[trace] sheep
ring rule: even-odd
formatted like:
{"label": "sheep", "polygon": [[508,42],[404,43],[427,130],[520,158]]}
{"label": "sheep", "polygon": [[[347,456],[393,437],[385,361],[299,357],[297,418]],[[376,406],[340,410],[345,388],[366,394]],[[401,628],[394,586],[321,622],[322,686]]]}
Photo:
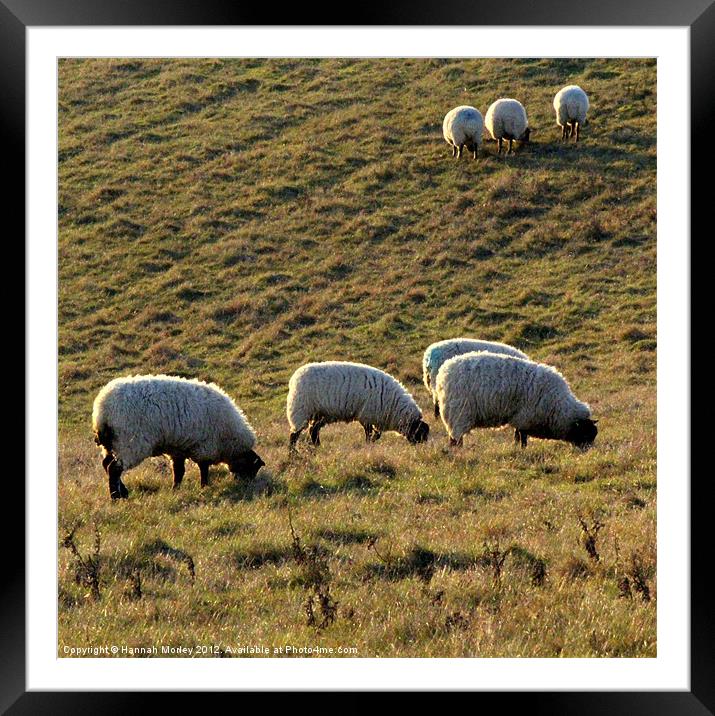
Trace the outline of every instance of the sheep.
{"label": "sheep", "polygon": [[482,136],[484,123],[482,115],[476,108],[469,106],[459,106],[446,113],[443,122],[443,137],[452,148],[452,156],[460,159],[465,145],[473,154],[475,160],[478,155],[478,149],[482,142]]}
{"label": "sheep", "polygon": [[514,139],[527,144],[530,140],[530,130],[525,109],[519,101],[509,98],[501,98],[492,103],[488,109],[485,118],[485,125],[494,140],[498,140],[498,154],[501,154],[503,139],[508,139],[509,143],[507,154],[511,154]]}
{"label": "sheep", "polygon": [[416,402],[399,381],[380,369],[362,364],[343,361],[325,361],[305,364],[296,370],[290,379],[287,403],[287,416],[291,431],[289,443],[290,450],[294,450],[300,433],[308,426],[311,444],[320,446],[319,431],[329,423],[359,421],[363,427],[367,442],[372,442],[379,438],[382,431],[395,431],[405,436],[410,443],[416,444],[427,441],[429,427],[422,419],[422,413]]}
{"label": "sheep", "polygon": [[503,343],[478,340],[467,338],[454,338],[440,341],[432,344],[425,350],[423,357],[423,383],[432,397],[434,405],[434,417],[440,418],[439,403],[437,399],[436,384],[437,373],[444,362],[454,356],[470,352],[481,351],[489,351],[493,353],[511,355],[526,359],[530,358],[524,353],[513,347]]}
{"label": "sheep", "polygon": [[586,122],[586,115],[589,108],[589,101],[585,92],[578,85],[569,85],[562,88],[554,97],[553,106],[556,113],[556,120],[562,131],[562,141],[575,134],[575,142],[579,140],[581,126]]}
{"label": "sheep", "polygon": [[444,424],[448,432],[450,445],[461,446],[465,434],[475,427],[498,427],[508,423],[516,429],[515,442],[526,448],[528,435],[537,438],[563,440],[585,449],[593,443],[597,434],[596,421],[591,419],[590,407],[575,397],[564,377],[552,367],[526,359],[487,352],[473,352],[454,357],[446,361],[438,372],[436,386]]}
{"label": "sheep", "polygon": [[164,375],[136,375],[117,378],[106,384],[97,395],[93,403],[92,424],[96,442],[102,449],[102,465],[108,476],[110,496],[114,499],[128,497],[128,491],[121,479],[121,473],[136,466],[148,457],[167,454],[172,462],[174,488],[178,488],[185,473],[185,458],[198,462],[202,487],[208,484],[209,464],[227,463],[231,472],[240,477],[254,478],[264,462],[254,451],[256,436],[242,411],[219,386],[198,380]]}

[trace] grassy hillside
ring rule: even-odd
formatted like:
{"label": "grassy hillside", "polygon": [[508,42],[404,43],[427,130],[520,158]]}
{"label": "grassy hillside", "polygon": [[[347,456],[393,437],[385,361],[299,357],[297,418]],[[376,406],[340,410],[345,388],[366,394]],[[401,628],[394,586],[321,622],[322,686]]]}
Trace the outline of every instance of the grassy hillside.
{"label": "grassy hillside", "polygon": [[[654,656],[656,651],[655,517],[656,499],[656,64],[650,60],[61,60],[59,67],[59,592],[60,648],[77,644],[218,644],[223,653],[235,644],[352,646],[363,656]],[[108,379],[131,372],[166,372],[217,381],[237,399],[259,433],[259,452],[268,465],[256,485],[236,484],[223,468],[212,468],[212,485],[200,491],[197,466],[190,466],[181,490],[174,493],[164,459],[150,460],[126,475],[131,499],[112,505],[91,432],[91,400]],[[421,378],[421,354],[430,341],[462,334],[506,341],[559,368],[600,420],[596,447],[584,455],[563,444],[533,440],[525,452],[513,447],[509,431],[478,431],[467,437],[463,451],[449,451],[443,426],[433,418]],[[431,441],[415,449],[394,433],[366,447],[359,424],[326,427],[319,452],[302,445],[299,458],[287,457],[286,384],[294,369],[310,359],[355,359],[384,368],[405,382],[429,416]],[[483,112],[500,95],[521,99],[534,129],[531,144],[506,158],[486,141],[479,159],[455,161],[440,132],[444,113],[457,104],[473,104]],[[551,104],[555,92],[568,82],[580,84],[591,97],[590,121],[578,146],[562,144]],[[96,529],[100,534],[94,596],[89,573]],[[61,543],[78,523],[71,547]]]}

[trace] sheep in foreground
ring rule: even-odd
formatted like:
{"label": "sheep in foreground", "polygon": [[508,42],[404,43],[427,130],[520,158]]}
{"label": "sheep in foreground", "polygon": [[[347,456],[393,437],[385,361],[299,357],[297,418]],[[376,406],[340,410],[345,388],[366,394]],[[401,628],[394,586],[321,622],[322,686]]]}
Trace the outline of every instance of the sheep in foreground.
{"label": "sheep in foreground", "polygon": [[208,484],[208,465],[226,463],[232,473],[240,477],[253,478],[265,463],[252,449],[256,442],[255,434],[242,412],[225,392],[216,385],[197,380],[163,375],[139,375],[114,379],[102,388],[94,402],[92,419],[95,441],[102,449],[102,464],[109,478],[109,489],[112,499],[128,497],[128,491],[121,479],[122,472],[131,469],[148,457],[167,454],[172,462],[174,487],[178,488],[184,475],[186,458],[192,459],[199,464],[202,487]]}
{"label": "sheep in foreground", "polygon": [[443,122],[443,137],[452,148],[452,156],[460,159],[465,145],[473,154],[473,158],[477,159],[479,146],[481,146],[484,122],[482,115],[476,108],[469,106],[459,106],[446,113]]}
{"label": "sheep in foreground", "polygon": [[437,390],[443,421],[448,432],[451,445],[462,446],[463,436],[475,427],[498,427],[509,424],[516,429],[515,440],[526,448],[528,436],[546,439],[564,440],[584,449],[592,444],[597,434],[596,421],[592,420],[590,407],[575,397],[564,377],[552,367],[521,358],[485,352],[460,355],[446,361],[437,374]]}
{"label": "sheep in foreground", "polygon": [[422,419],[421,410],[406,389],[393,377],[381,370],[364,364],[336,361],[305,364],[297,369],[290,379],[287,403],[287,415],[290,426],[290,448],[293,449],[301,432],[308,426],[310,440],[316,446],[320,444],[319,433],[321,428],[330,423],[359,421],[362,425],[368,442],[376,440],[383,431],[395,431],[405,436],[411,444],[427,441],[429,427]]}
{"label": "sheep in foreground", "polygon": [[436,378],[439,370],[445,361],[455,356],[470,352],[483,351],[488,351],[493,353],[511,355],[525,359],[529,359],[527,355],[519,350],[509,345],[498,342],[485,341],[466,338],[455,338],[443,340],[432,344],[425,350],[423,357],[423,382],[433,399],[435,417],[440,417],[439,403],[437,399]]}
{"label": "sheep in foreground", "polygon": [[585,92],[578,85],[570,85],[561,89],[554,97],[553,106],[555,110],[557,123],[562,129],[562,141],[575,134],[575,142],[579,140],[581,126],[585,123],[587,112],[589,108],[589,101]]}
{"label": "sheep in foreground", "polygon": [[494,140],[498,140],[498,153],[501,154],[504,138],[510,142],[507,154],[511,154],[514,140],[526,143],[530,141],[530,130],[525,109],[519,101],[509,98],[501,98],[492,103],[488,109],[485,118],[485,125]]}

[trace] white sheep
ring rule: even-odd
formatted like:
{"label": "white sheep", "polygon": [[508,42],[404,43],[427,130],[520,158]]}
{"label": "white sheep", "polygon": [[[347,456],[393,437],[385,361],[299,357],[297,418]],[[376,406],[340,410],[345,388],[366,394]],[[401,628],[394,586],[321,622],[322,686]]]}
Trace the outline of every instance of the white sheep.
{"label": "white sheep", "polygon": [[287,415],[291,430],[289,447],[293,449],[301,432],[308,426],[310,440],[316,446],[320,444],[319,433],[321,428],[329,423],[358,421],[363,425],[367,442],[378,440],[382,431],[395,431],[403,435],[413,444],[427,441],[429,427],[422,419],[422,413],[416,402],[399,381],[382,370],[363,364],[339,361],[327,361],[306,364],[297,369],[290,378],[287,402]]}
{"label": "white sheep", "polygon": [[108,476],[111,498],[127,498],[128,492],[121,479],[122,472],[131,469],[148,457],[166,454],[172,460],[174,487],[179,487],[185,472],[185,459],[192,459],[199,464],[202,487],[208,484],[208,470],[210,464],[227,463],[232,474],[251,479],[265,463],[254,451],[256,436],[245,416],[230,397],[217,385],[193,379],[162,375],[138,375],[114,379],[103,387],[94,401],[92,419],[95,441],[102,449],[102,464]]}
{"label": "white sheep", "polygon": [[484,122],[482,115],[476,108],[469,106],[459,106],[446,113],[443,122],[443,137],[452,148],[452,156],[460,159],[465,145],[473,154],[473,158],[477,159],[479,146],[481,146]]}
{"label": "white sheep", "polygon": [[511,154],[514,139],[528,144],[530,138],[530,130],[525,109],[519,101],[509,98],[501,98],[492,103],[488,109],[485,118],[485,125],[494,140],[498,140],[498,154],[502,152],[502,145],[504,138],[510,142],[507,154]]}
{"label": "white sheep", "polygon": [[578,85],[570,85],[561,89],[554,97],[553,106],[555,110],[557,123],[562,129],[562,142],[574,134],[576,143],[579,139],[581,126],[586,122],[586,115],[589,108],[589,100],[585,92]]}
{"label": "white sheep", "polygon": [[470,352],[483,351],[489,351],[493,353],[511,355],[525,359],[529,358],[524,352],[504,343],[463,338],[454,338],[432,343],[425,351],[423,357],[423,382],[433,400],[435,417],[440,417],[439,404],[437,399],[436,384],[437,373],[444,362],[454,356]]}
{"label": "white sheep", "polygon": [[516,428],[515,440],[526,448],[527,437],[564,440],[584,449],[592,444],[597,434],[596,421],[592,420],[590,407],[575,397],[564,377],[553,367],[516,357],[485,352],[463,354],[447,360],[438,372],[436,384],[442,419],[449,435],[451,445],[462,445],[463,436],[475,427],[498,427],[509,424]]}

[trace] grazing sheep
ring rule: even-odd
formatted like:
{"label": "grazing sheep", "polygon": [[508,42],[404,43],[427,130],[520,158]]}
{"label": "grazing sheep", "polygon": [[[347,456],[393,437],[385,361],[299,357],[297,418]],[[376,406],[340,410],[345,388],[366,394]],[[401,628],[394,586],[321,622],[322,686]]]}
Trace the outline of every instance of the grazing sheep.
{"label": "grazing sheep", "polygon": [[515,440],[526,447],[528,437],[563,440],[582,448],[590,446],[596,437],[597,429],[588,405],[576,399],[564,377],[552,367],[521,358],[487,352],[462,354],[446,361],[438,372],[436,384],[443,421],[450,437],[450,445],[462,445],[463,435],[476,427],[499,427],[508,423],[516,429]]}
{"label": "grazing sheep", "polygon": [[439,403],[437,399],[436,384],[437,373],[445,361],[454,356],[470,352],[483,351],[489,351],[493,353],[511,355],[525,359],[529,358],[526,354],[513,347],[503,343],[463,338],[455,338],[440,341],[432,344],[425,350],[423,357],[423,381],[433,400],[435,417],[440,417]]}
{"label": "grazing sheep", "polygon": [[293,449],[301,432],[308,426],[311,443],[320,445],[319,433],[321,428],[329,423],[358,421],[363,425],[368,442],[378,439],[382,431],[396,431],[403,435],[412,443],[426,442],[430,428],[422,419],[421,410],[406,389],[393,377],[379,369],[363,364],[335,361],[306,364],[297,369],[290,379],[287,403],[287,415],[291,430],[289,447]]}
{"label": "grazing sheep", "polygon": [[252,449],[256,442],[255,434],[242,412],[225,392],[215,384],[164,375],[137,375],[114,379],[102,388],[94,401],[92,420],[96,443],[102,447],[102,464],[108,476],[110,494],[113,499],[128,497],[128,492],[121,479],[122,472],[131,469],[148,457],[166,454],[172,460],[174,487],[179,487],[185,472],[185,459],[192,459],[199,464],[202,487],[208,483],[208,470],[210,464],[227,463],[232,474],[251,479],[265,463]]}
{"label": "grazing sheep", "polygon": [[485,118],[485,124],[493,139],[498,140],[498,154],[502,153],[502,140],[506,139],[510,142],[507,154],[511,154],[514,139],[528,144],[530,138],[530,130],[525,109],[519,101],[509,98],[501,98],[492,103],[488,109]]}
{"label": "grazing sheep", "polygon": [[585,92],[578,85],[570,85],[561,89],[554,97],[553,106],[556,112],[556,123],[562,128],[562,141],[575,134],[575,141],[578,142],[580,134],[580,129],[586,120],[586,115],[589,108],[589,101]]}
{"label": "grazing sheep", "polygon": [[473,158],[477,159],[479,146],[481,145],[484,122],[481,113],[476,108],[469,106],[459,106],[446,113],[443,122],[443,137],[452,148],[452,156],[460,159],[465,145],[473,154]]}

